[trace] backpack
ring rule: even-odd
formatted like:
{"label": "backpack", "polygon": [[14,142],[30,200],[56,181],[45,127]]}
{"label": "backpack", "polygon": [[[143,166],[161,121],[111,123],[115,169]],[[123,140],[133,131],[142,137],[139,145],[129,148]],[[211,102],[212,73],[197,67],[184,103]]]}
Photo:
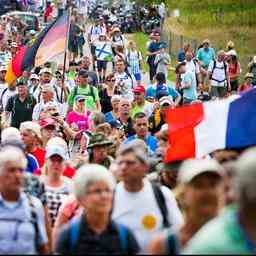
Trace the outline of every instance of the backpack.
{"label": "backpack", "polygon": [[[90,93],[88,94],[81,94],[84,96],[92,96],[93,98],[94,103],[96,98],[95,96],[93,88],[93,86],[89,85],[90,87]],[[77,85],[74,89],[73,98],[78,95],[78,87]]]}
{"label": "backpack", "polygon": [[[69,249],[73,254],[73,250],[74,250],[76,245],[79,238],[79,231],[80,225],[82,218],[82,216],[78,217],[76,217],[71,220],[70,230],[69,237],[70,235],[69,244]],[[120,241],[122,250],[124,254],[127,253],[128,247],[128,231],[126,227],[120,224],[115,223],[116,227],[117,228]]]}
{"label": "backpack", "polygon": [[153,182],[151,182],[154,195],[158,206],[160,211],[163,218],[163,227],[165,228],[169,228],[171,225],[168,218],[168,209],[166,203],[165,198],[161,189],[161,186],[160,186]]}
{"label": "backpack", "polygon": [[227,69],[227,65],[224,61],[223,63],[223,65],[224,63],[223,68],[219,68],[219,69],[223,69],[224,67],[225,76],[225,80],[221,81],[219,81],[213,78],[212,77],[213,74],[215,69],[217,68],[216,65],[216,63],[217,65],[216,60],[214,60],[213,67],[212,71],[211,72],[210,79],[216,81],[220,83],[221,82],[223,82],[227,80],[228,74]]}

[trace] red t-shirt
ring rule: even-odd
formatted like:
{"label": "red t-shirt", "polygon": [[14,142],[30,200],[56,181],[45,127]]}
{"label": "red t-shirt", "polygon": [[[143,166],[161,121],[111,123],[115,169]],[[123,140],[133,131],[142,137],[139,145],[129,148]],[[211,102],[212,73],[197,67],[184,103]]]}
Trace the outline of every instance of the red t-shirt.
{"label": "red t-shirt", "polygon": [[44,149],[38,147],[37,149],[30,153],[37,159],[40,169],[41,168],[42,168],[45,162],[45,158],[46,152]]}

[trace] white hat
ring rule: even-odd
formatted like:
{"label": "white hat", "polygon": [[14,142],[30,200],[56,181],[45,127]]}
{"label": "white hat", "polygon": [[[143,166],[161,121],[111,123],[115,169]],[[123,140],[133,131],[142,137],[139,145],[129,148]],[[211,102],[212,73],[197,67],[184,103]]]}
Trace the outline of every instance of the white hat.
{"label": "white hat", "polygon": [[7,71],[7,67],[5,65],[1,65],[0,68],[0,72],[3,71]]}
{"label": "white hat", "polygon": [[11,47],[13,47],[17,48],[18,46],[19,45],[15,42],[12,42],[11,45]]}
{"label": "white hat", "polygon": [[216,160],[212,159],[189,159],[184,162],[181,166],[179,170],[179,172],[178,179],[180,183],[185,184],[190,183],[193,179],[201,174],[206,173],[211,173],[216,174],[222,177],[224,170],[222,167]]}
{"label": "white hat", "polygon": [[48,73],[52,74],[52,73],[51,69],[47,68],[43,68],[42,70],[41,68],[39,75],[40,73],[40,75],[44,73]]}
{"label": "white hat", "polygon": [[164,104],[173,105],[174,104],[173,100],[171,96],[163,96],[165,97],[161,97],[159,101],[160,106],[163,106]]}
{"label": "white hat", "polygon": [[33,79],[40,80],[39,76],[38,75],[33,73],[32,75],[31,73],[30,80]]}
{"label": "white hat", "polygon": [[53,145],[53,144],[46,147],[46,154],[45,158],[47,159],[51,157],[52,156],[57,155],[61,157],[65,160],[66,160],[66,152],[64,148],[59,145]]}
{"label": "white hat", "polygon": [[253,59],[253,63],[256,63],[256,56],[254,56]]}
{"label": "white hat", "polygon": [[231,50],[227,52],[226,51],[226,55],[231,56],[237,56],[237,54],[235,50],[233,49]]}

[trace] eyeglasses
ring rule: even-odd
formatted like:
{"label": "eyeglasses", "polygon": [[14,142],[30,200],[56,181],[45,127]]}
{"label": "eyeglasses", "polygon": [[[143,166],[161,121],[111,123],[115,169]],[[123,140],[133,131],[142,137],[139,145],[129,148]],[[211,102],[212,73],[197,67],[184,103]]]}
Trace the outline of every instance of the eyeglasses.
{"label": "eyeglasses", "polygon": [[89,195],[93,194],[98,195],[103,195],[105,192],[106,195],[110,195],[112,192],[112,190],[108,189],[103,189],[105,190],[99,189],[94,189],[96,190],[87,191],[88,196]]}
{"label": "eyeglasses", "polygon": [[119,165],[123,165],[124,164],[128,166],[129,166],[133,165],[137,163],[137,161],[133,160],[125,160],[121,161],[118,161],[117,164]]}

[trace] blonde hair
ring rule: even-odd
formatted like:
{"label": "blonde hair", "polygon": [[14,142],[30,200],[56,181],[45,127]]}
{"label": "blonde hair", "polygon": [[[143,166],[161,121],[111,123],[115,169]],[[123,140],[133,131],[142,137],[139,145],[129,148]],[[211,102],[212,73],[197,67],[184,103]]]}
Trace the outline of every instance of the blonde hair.
{"label": "blonde hair", "polygon": [[[78,105],[77,101],[74,101],[73,107],[73,111],[77,112],[81,112],[78,110],[80,110],[80,106]],[[84,108],[84,112],[85,114],[87,110],[85,105],[83,103]]]}

